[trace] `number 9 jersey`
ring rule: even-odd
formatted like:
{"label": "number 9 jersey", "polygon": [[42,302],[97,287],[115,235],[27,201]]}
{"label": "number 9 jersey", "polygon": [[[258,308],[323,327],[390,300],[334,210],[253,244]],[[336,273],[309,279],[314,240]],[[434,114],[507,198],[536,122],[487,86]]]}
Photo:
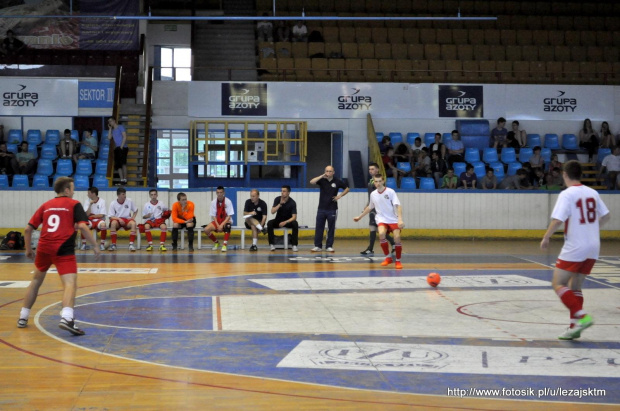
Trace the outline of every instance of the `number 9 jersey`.
{"label": "number 9 jersey", "polygon": [[80,202],[71,198],[65,196],[61,196],[45,202],[33,215],[28,224],[36,229],[42,224],[42,228],[37,250],[37,252],[53,255],[71,255],[75,253],[74,250],[76,234],[75,225],[80,222],[88,223],[88,218]]}
{"label": "number 9 jersey", "polygon": [[600,250],[600,240],[599,219],[610,212],[601,199],[598,192],[584,185],[576,185],[568,188],[560,193],[550,218],[559,220],[565,223],[564,233],[565,237],[565,242],[558,259],[573,262],[580,262],[589,259],[598,259]]}

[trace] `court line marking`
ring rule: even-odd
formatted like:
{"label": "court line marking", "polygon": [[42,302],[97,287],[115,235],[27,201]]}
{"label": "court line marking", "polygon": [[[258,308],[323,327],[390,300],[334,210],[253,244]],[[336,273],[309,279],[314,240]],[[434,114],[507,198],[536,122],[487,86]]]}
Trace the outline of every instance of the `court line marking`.
{"label": "court line marking", "polygon": [[[615,289],[620,290],[620,287],[610,284],[602,282],[599,280],[592,278],[591,275],[587,275],[589,276],[586,276],[586,280],[588,280],[598,284],[601,285],[607,286],[607,287]],[[538,263],[524,258],[524,260],[539,264],[553,270],[555,267],[551,265],[549,265],[542,263]],[[602,257],[605,258],[610,258],[608,257]],[[599,259],[601,258],[600,256]]]}

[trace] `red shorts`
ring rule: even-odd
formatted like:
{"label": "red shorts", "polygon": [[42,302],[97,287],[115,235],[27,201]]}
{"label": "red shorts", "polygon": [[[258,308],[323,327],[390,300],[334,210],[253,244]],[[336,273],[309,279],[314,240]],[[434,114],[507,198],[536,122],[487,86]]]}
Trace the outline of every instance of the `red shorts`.
{"label": "red shorts", "polygon": [[58,271],[59,275],[77,273],[77,264],[75,254],[60,256],[48,254],[38,251],[36,254],[34,264],[38,271],[47,272],[51,265],[55,265]]}
{"label": "red shorts", "polygon": [[89,219],[88,223],[89,228],[93,229],[93,228],[98,230],[99,232],[100,230],[99,226],[102,221],[105,225],[105,220],[103,219],[98,219],[94,218],[96,219]]}
{"label": "red shorts", "polygon": [[558,268],[567,271],[586,275],[590,274],[593,267],[596,262],[596,259],[586,259],[585,261],[577,262],[565,261],[560,259],[556,259],[556,268]]}
{"label": "red shorts", "polygon": [[382,226],[387,228],[387,232],[385,233],[390,233],[395,231],[396,230],[400,230],[397,223],[388,224],[384,223],[379,223],[378,225],[379,227]]}
{"label": "red shorts", "polygon": [[161,218],[158,219],[150,220],[145,221],[144,225],[149,224],[151,228],[158,228],[163,224],[165,224],[165,219]]}
{"label": "red shorts", "polygon": [[[121,228],[127,229],[129,222],[134,221],[133,219],[129,218],[124,218],[116,217],[113,219],[117,219],[119,221],[120,227]],[[113,220],[111,218],[110,225]]]}

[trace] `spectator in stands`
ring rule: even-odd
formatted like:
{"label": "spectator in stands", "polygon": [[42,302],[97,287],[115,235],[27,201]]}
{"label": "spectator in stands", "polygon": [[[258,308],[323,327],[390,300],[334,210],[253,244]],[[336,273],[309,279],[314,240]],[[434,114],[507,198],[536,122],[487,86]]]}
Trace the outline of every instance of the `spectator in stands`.
{"label": "spectator in stands", "polygon": [[384,136],[379,144],[379,148],[381,155],[383,155],[387,153],[388,149],[392,148],[393,149],[394,148],[391,143],[391,138],[388,136]]}
{"label": "spectator in stands", "polygon": [[434,138],[435,138],[434,142],[430,145],[430,149],[431,157],[433,152],[438,152],[440,158],[445,159],[446,147],[442,142],[441,144],[441,135],[440,133],[436,133]]}
{"label": "spectator in stands", "polygon": [[27,142],[23,141],[20,146],[20,149],[13,160],[13,169],[16,174],[25,174],[30,176],[34,175],[35,170],[37,165],[37,161],[33,153],[29,152],[28,147],[29,146]]}
{"label": "spectator in stands", "polygon": [[533,170],[534,176],[534,187],[540,189],[546,189],[546,175],[543,168],[537,167],[536,166]]}
{"label": "spectator in stands", "polygon": [[494,169],[490,167],[487,167],[485,176],[482,178],[481,183],[481,188],[485,190],[490,189],[496,189],[497,187],[497,178],[494,174]]}
{"label": "spectator in stands", "polygon": [[604,121],[601,126],[601,136],[600,134],[601,140],[600,147],[603,148],[609,148],[613,150],[616,144],[615,143],[615,139],[609,128],[609,126],[608,122]]}
{"label": "spectator in stands", "polygon": [[463,155],[464,151],[464,147],[463,143],[460,139],[459,134],[457,130],[452,130],[452,140],[447,143],[446,145],[448,153],[448,163],[450,168],[454,162],[463,162],[464,160]]}
{"label": "spectator in stands", "polygon": [[301,20],[297,22],[297,23],[292,29],[292,36],[291,40],[294,42],[307,42],[308,40],[308,31],[306,25]]}
{"label": "spectator in stands", "polygon": [[513,121],[511,127],[512,127],[512,131],[514,135],[514,139],[516,140],[520,147],[525,147],[527,143],[527,134],[525,130],[520,130],[519,127],[519,123],[517,120]]}
{"label": "spectator in stands", "polygon": [[599,175],[599,180],[606,173],[605,180],[606,185],[609,190],[614,190],[620,188],[620,146],[616,146],[613,151],[612,154],[608,155],[603,159],[601,169]]}
{"label": "spectator in stands", "polygon": [[400,186],[400,182],[403,176],[410,174],[409,172],[402,170],[398,169],[394,160],[394,149],[390,148],[385,155],[382,156],[383,165],[387,176],[396,178],[397,186]]}
{"label": "spectator in stands", "polygon": [[250,198],[245,202],[244,209],[245,227],[252,230],[252,244],[249,251],[253,252],[257,252],[258,233],[267,234],[266,219],[267,221],[267,204],[259,197],[260,193],[258,189],[252,189],[250,193]]}
{"label": "spectator in stands", "polygon": [[4,130],[4,125],[0,124],[0,143],[5,143]]}
{"label": "spectator in stands", "polygon": [[14,36],[14,32],[11,30],[7,30],[6,34],[6,38],[3,40],[2,47],[0,47],[0,52],[8,56],[16,55],[21,53],[26,47],[25,43],[20,40]]}
{"label": "spectator in stands", "polygon": [[521,147],[522,147],[515,137],[515,133],[513,131],[509,131],[506,136],[506,147],[510,147],[514,148],[516,153],[518,153]]}
{"label": "spectator in stands", "polygon": [[194,214],[194,202],[188,201],[186,193],[181,192],[177,196],[177,202],[173,204],[171,217],[173,222],[172,239],[172,250],[177,251],[178,230],[185,228],[188,234],[188,247],[189,252],[193,252],[194,228],[196,225],[196,218]]}
{"label": "spectator in stands", "polygon": [[447,165],[444,159],[440,155],[440,150],[432,151],[431,158],[431,172],[434,179],[436,187],[440,189],[441,185],[442,179],[445,174],[447,169]]}
{"label": "spectator in stands", "polygon": [[[270,21],[266,20],[262,20],[257,23],[257,36],[259,41],[264,41],[273,42],[273,25]],[[268,13],[264,11],[263,16],[268,18]]]}
{"label": "spectator in stands", "polygon": [[506,138],[508,132],[506,128],[504,127],[506,123],[506,119],[502,117],[498,118],[496,127],[491,132],[491,136],[493,143],[493,147],[497,149],[500,148],[507,147],[507,143]]}
{"label": "spectator in stands", "polygon": [[84,146],[80,153],[75,154],[73,157],[75,164],[80,159],[85,159],[94,160],[96,157],[96,152],[98,149],[98,143],[97,138],[92,135],[92,129],[89,128],[84,131],[84,136],[82,142],[77,144]]}
{"label": "spectator in stands", "polygon": [[414,161],[416,161],[419,155],[420,151],[424,148],[426,148],[426,144],[422,143],[422,139],[420,137],[416,137],[414,141],[414,145],[411,147],[412,157]]}
{"label": "spectator in stands", "polygon": [[541,154],[541,146],[537,146],[533,148],[533,153],[529,160],[530,165],[533,169],[538,168],[540,168],[544,170],[544,160]]}
{"label": "spectator in stands", "polygon": [[564,181],[562,175],[562,168],[554,167],[550,171],[546,176],[546,184],[547,190],[559,190],[564,188]]}
{"label": "spectator in stands", "polygon": [[297,221],[297,212],[296,203],[290,196],[291,187],[287,185],[281,186],[281,196],[276,197],[270,212],[276,215],[274,219],[270,220],[267,225],[268,229],[268,238],[271,251],[275,251],[275,240],[274,229],[286,227],[292,230],[291,246],[294,252],[298,251],[298,230],[299,226]]}
{"label": "spectator in stands", "polygon": [[550,171],[554,169],[552,168],[558,168],[560,171],[560,179],[562,179],[561,172],[563,164],[562,163],[558,161],[558,155],[556,154],[552,154],[551,158],[551,162],[549,163],[549,167],[548,167]]}
{"label": "spectator in stands", "polygon": [[458,184],[458,179],[456,175],[454,173],[454,169],[451,167],[449,167],[446,174],[443,176],[441,188],[444,189],[456,189]]}
{"label": "spectator in stands", "polygon": [[15,155],[7,150],[7,146],[5,142],[0,141],[0,174],[13,175],[13,169],[14,171],[13,163],[15,159]]}
{"label": "spectator in stands", "polygon": [[499,185],[498,189],[510,189],[514,190],[527,189],[532,189],[531,184],[529,180],[528,173],[525,169],[521,168],[522,169],[517,170],[516,174],[511,176],[506,176]]}
{"label": "spectator in stands", "polygon": [[114,118],[110,117],[108,120],[109,131],[108,140],[114,140],[115,145],[114,152],[114,161],[115,167],[119,175],[120,181],[117,185],[127,185],[127,168],[126,166],[128,151],[126,130],[122,125],[118,124]]}
{"label": "spectator in stands", "polygon": [[76,141],[71,138],[71,130],[65,128],[63,139],[61,139],[58,145],[58,149],[59,157],[63,159],[72,158],[75,152],[76,145]]}
{"label": "spectator in stands", "polygon": [[424,146],[419,152],[417,160],[413,169],[412,176],[417,178],[430,176],[431,170],[431,159],[428,155],[428,148]]}
{"label": "spectator in stands", "polygon": [[588,151],[589,159],[590,163],[599,146],[599,141],[597,133],[593,130],[590,118],[589,120],[587,117],[584,121],[583,126],[579,133],[579,146],[586,149]]}
{"label": "spectator in stands", "polygon": [[460,188],[467,189],[477,189],[477,177],[474,171],[474,167],[471,163],[467,163],[465,172],[461,173],[459,180],[461,184]]}
{"label": "spectator in stands", "polygon": [[394,150],[393,161],[395,163],[404,162],[411,163],[414,158],[414,154],[412,152],[407,143],[402,142],[397,144]]}
{"label": "spectator in stands", "polygon": [[290,29],[287,25],[284,20],[278,20],[276,24],[276,30],[275,28],[276,36],[276,41],[281,42],[285,42],[289,41],[290,35]]}

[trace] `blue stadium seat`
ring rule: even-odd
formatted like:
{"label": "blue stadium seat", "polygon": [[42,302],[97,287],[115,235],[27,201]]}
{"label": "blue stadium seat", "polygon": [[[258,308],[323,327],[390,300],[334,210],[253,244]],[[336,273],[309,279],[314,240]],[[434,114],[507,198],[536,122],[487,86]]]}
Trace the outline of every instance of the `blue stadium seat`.
{"label": "blue stadium seat", "polygon": [[[375,134],[378,142],[381,142],[384,136],[384,133],[380,132],[376,132]],[[107,139],[108,132],[106,129],[102,134],[102,141],[104,140],[104,136],[106,141]]]}
{"label": "blue stadium seat", "polygon": [[452,134],[450,133],[443,133],[442,138],[442,143],[444,144],[446,144],[449,143],[447,142],[452,140]]}
{"label": "blue stadium seat", "polygon": [[397,186],[396,179],[392,177],[388,177],[386,180],[386,186],[393,189],[397,189]]}
{"label": "blue stadium seat", "polygon": [[500,161],[499,160],[497,149],[492,147],[488,147],[483,150],[483,161],[488,164],[496,162]]}
{"label": "blue stadium seat", "polygon": [[23,136],[22,135],[22,130],[14,129],[10,129],[6,140],[8,144],[20,144],[22,141]]}
{"label": "blue stadium seat", "polygon": [[47,177],[53,174],[53,169],[52,160],[48,159],[39,159],[38,161],[37,170],[36,174],[42,175]]}
{"label": "blue stadium seat", "polygon": [[516,152],[514,148],[510,147],[506,147],[501,150],[501,162],[505,164],[511,163],[516,161]]}
{"label": "blue stadium seat", "polygon": [[527,147],[534,148],[532,147],[541,146],[542,148],[541,140],[541,136],[538,134],[528,134],[527,137]]}
{"label": "blue stadium seat", "polygon": [[0,189],[5,189],[9,187],[8,176],[4,174],[0,174]]}
{"label": "blue stadium seat", "polygon": [[405,172],[411,172],[411,164],[408,162],[398,162],[396,165],[397,169],[401,170]]}
{"label": "blue stadium seat", "polygon": [[597,159],[597,163],[602,163],[603,160],[606,156],[611,154],[612,152],[610,148],[599,148],[598,150]]}
{"label": "blue stadium seat", "polygon": [[515,175],[517,170],[521,168],[522,168],[522,164],[518,162],[513,162],[508,164],[507,175],[510,176]]}
{"label": "blue stadium seat", "polygon": [[478,120],[455,120],[456,128],[459,132],[461,136],[483,135],[488,136],[490,135],[490,130],[489,121],[480,119]]}
{"label": "blue stadium seat", "polygon": [[13,176],[12,187],[15,188],[29,188],[29,185],[28,176],[23,174],[18,174]]}
{"label": "blue stadium seat", "polygon": [[474,170],[479,182],[486,173],[486,167],[485,163],[481,162],[475,162],[471,164],[474,166]]}
{"label": "blue stadium seat", "polygon": [[107,178],[103,175],[95,175],[94,178],[93,182],[93,186],[94,186],[100,189],[106,187],[110,186],[109,185]]}
{"label": "blue stadium seat", "polygon": [[57,147],[54,145],[46,143],[42,145],[41,152],[41,158],[44,159],[55,160],[57,157]]}
{"label": "blue stadium seat", "polygon": [[96,161],[95,174],[100,175],[106,176],[107,175],[107,171],[108,165],[107,159],[99,159],[97,160]]}
{"label": "blue stadium seat", "polygon": [[551,161],[552,152],[550,148],[549,148],[546,147],[541,149],[541,155],[546,165],[547,164]]}
{"label": "blue stadium seat", "polygon": [[524,147],[520,149],[519,155],[519,159],[520,163],[529,162],[530,158],[533,154],[533,149],[529,147]]}
{"label": "blue stadium seat", "polygon": [[412,146],[414,145],[415,141],[416,138],[420,137],[420,135],[419,133],[411,132],[409,133],[407,133],[407,137],[406,140],[409,145]]}
{"label": "blue stadium seat", "polygon": [[[431,147],[429,146],[434,143],[435,137],[435,133],[425,133],[424,138],[424,143],[427,147]],[[412,142],[411,144],[413,144]]]}
{"label": "blue stadium seat", "polygon": [[[102,133],[100,141],[101,144],[109,142],[108,137],[108,130],[103,130]],[[96,135],[96,131],[94,129],[93,131],[93,135]],[[383,133],[375,133],[377,134],[381,134],[381,138],[383,135]],[[380,139],[377,140],[380,141]]]}
{"label": "blue stadium seat", "polygon": [[31,147],[32,145],[36,146],[42,143],[42,135],[40,130],[28,130],[27,135],[27,141]]}
{"label": "blue stadium seat", "polygon": [[56,166],[56,172],[54,178],[56,178],[60,176],[69,176],[73,174],[73,169],[72,160],[70,159],[59,159]]}
{"label": "blue stadium seat", "polygon": [[103,159],[108,159],[110,150],[110,146],[108,145],[102,145],[99,147],[98,158]]}
{"label": "blue stadium seat", "polygon": [[[93,129],[92,134],[93,137],[98,137],[98,133],[97,130]],[[106,132],[106,137],[107,135],[107,130]]]}
{"label": "blue stadium seat", "polygon": [[392,145],[395,146],[399,143],[403,142],[403,140],[402,133],[396,132],[390,132],[389,135]]}
{"label": "blue stadium seat", "polygon": [[434,179],[429,177],[421,177],[420,180],[420,189],[428,190],[432,190],[436,189]]}
{"label": "blue stadium seat", "polygon": [[36,145],[31,145],[29,144],[28,148],[28,152],[32,154],[36,160],[38,157],[38,149]]}
{"label": "blue stadium seat", "polygon": [[560,149],[558,134],[545,134],[545,139],[544,144],[546,148],[549,148],[553,150],[556,149]]}
{"label": "blue stadium seat", "polygon": [[476,148],[471,147],[465,149],[465,157],[464,155],[465,162],[469,163],[480,162],[480,151]]}
{"label": "blue stadium seat", "polygon": [[579,149],[579,145],[577,136],[573,134],[563,134],[562,139],[562,147],[567,150],[577,150]]}
{"label": "blue stadium seat", "polygon": [[491,163],[490,166],[494,171],[494,175],[496,176],[497,180],[498,183],[502,181],[503,180],[505,176],[504,165],[500,162],[494,162],[496,163]]}
{"label": "blue stadium seat", "polygon": [[14,154],[17,154],[18,150],[18,145],[16,144],[7,144],[7,151]]}
{"label": "blue stadium seat", "polygon": [[401,189],[417,189],[415,178],[411,177],[403,177],[401,181]]}
{"label": "blue stadium seat", "polygon": [[71,130],[71,138],[76,141],[79,142],[80,140],[79,136],[79,132],[76,130]]}
{"label": "blue stadium seat", "polygon": [[85,175],[75,175],[74,178],[74,186],[76,190],[87,190],[89,187],[89,177]]}
{"label": "blue stadium seat", "polygon": [[37,174],[35,174],[33,181],[33,187],[36,188],[40,188],[45,189],[50,188],[49,179],[49,177]]}
{"label": "blue stadium seat", "polygon": [[454,163],[453,164],[454,172],[455,176],[460,177],[461,174],[466,171],[466,163],[462,162],[456,162]]}
{"label": "blue stadium seat", "polygon": [[79,159],[77,163],[76,170],[76,175],[80,175],[89,176],[92,174],[92,164],[91,160],[85,159]]}
{"label": "blue stadium seat", "polygon": [[46,131],[45,142],[47,144],[58,145],[60,141],[60,134],[59,130],[48,130]]}

